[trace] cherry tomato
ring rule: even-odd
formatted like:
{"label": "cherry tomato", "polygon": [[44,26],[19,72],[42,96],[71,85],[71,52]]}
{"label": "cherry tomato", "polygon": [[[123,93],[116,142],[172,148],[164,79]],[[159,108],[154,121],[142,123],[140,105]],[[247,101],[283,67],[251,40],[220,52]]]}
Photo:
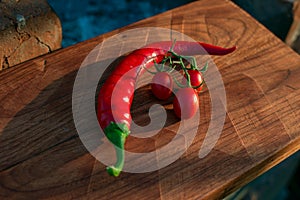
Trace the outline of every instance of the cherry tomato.
{"label": "cherry tomato", "polygon": [[172,77],[166,72],[159,72],[155,74],[152,80],[151,87],[152,93],[159,99],[164,100],[168,99],[171,95],[172,94],[173,82]]}
{"label": "cherry tomato", "polygon": [[[196,70],[188,70],[188,73],[190,76],[191,85],[194,87],[196,87],[200,85],[203,81],[202,74],[200,71]],[[182,82],[185,86],[187,83],[187,81],[186,76],[185,74],[182,80]],[[201,85],[201,86],[195,89],[198,93],[199,92],[202,90],[203,85]]]}
{"label": "cherry tomato", "polygon": [[192,88],[183,88],[179,89],[175,96],[173,103],[173,105],[176,116],[182,119],[188,119],[193,117],[199,108],[199,99],[198,95],[194,89]]}

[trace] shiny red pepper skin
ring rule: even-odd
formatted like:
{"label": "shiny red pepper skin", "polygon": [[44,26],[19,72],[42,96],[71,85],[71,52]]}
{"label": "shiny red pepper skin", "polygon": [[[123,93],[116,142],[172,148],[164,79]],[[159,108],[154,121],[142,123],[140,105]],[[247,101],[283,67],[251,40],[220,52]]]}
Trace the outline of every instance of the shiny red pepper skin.
{"label": "shiny red pepper skin", "polygon": [[[99,93],[98,100],[98,105],[97,114],[100,125],[104,130],[111,122],[120,123],[125,123],[130,130],[131,119],[130,108],[133,99],[133,95],[135,88],[135,84],[137,76],[143,71],[142,65],[144,64],[144,67],[148,68],[153,65],[154,61],[158,63],[162,61],[166,53],[167,52],[161,49],[145,48],[134,51],[124,58],[121,62],[116,68],[105,82],[101,89]],[[122,81],[119,83],[123,87],[115,87],[118,81]],[[119,96],[118,98],[112,98],[113,92]],[[132,73],[127,73],[130,71]]]}
{"label": "shiny red pepper skin", "polygon": [[[113,143],[120,148],[116,148],[117,154],[117,165],[108,168],[109,175],[118,176],[124,164],[124,152],[120,150],[124,148],[125,139],[129,133],[131,121],[130,107],[131,107],[137,76],[144,71],[144,68],[152,67],[154,62],[159,63],[168,55],[168,51],[172,48],[172,51],[180,55],[187,55],[187,56],[203,54],[220,55],[224,55],[234,51],[236,47],[228,48],[224,48],[203,43],[197,42],[177,41],[173,47],[173,41],[165,41],[161,42],[153,43],[135,51],[126,56],[114,70],[105,82],[99,92],[98,99],[97,116],[101,127],[107,136]],[[120,80],[121,82],[120,87],[115,87]],[[125,129],[121,128],[117,130],[121,123]],[[113,98],[112,99],[113,93],[118,95]]]}

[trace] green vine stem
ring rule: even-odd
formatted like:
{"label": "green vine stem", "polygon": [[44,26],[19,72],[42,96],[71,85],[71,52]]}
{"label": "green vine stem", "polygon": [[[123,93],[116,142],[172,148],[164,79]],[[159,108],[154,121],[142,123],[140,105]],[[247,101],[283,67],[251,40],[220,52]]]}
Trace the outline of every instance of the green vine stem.
{"label": "green vine stem", "polygon": [[[208,65],[208,61],[200,70],[197,66],[196,58],[193,56],[186,56],[180,55],[173,51],[176,41],[175,39],[168,53],[169,55],[164,58],[161,62],[160,64],[159,64],[154,61],[154,65],[156,70],[156,72],[151,71],[148,69],[144,67],[144,69],[148,72],[152,74],[156,74],[158,72],[167,72],[170,74],[175,70],[178,65],[182,69],[187,80],[187,81],[186,85],[181,84],[173,75],[172,77],[177,86],[181,88],[186,87],[190,87],[196,89],[204,84],[203,80],[199,86],[192,86],[191,81],[190,74],[189,76],[188,70],[196,70],[202,73],[206,72],[207,71]],[[188,61],[190,63],[190,67],[189,67],[184,64],[184,60]],[[166,63],[167,63],[172,67],[165,68]]]}
{"label": "green vine stem", "polygon": [[204,67],[199,70],[201,73],[205,73],[207,71],[208,67],[208,62],[206,62],[204,66],[202,66]]}

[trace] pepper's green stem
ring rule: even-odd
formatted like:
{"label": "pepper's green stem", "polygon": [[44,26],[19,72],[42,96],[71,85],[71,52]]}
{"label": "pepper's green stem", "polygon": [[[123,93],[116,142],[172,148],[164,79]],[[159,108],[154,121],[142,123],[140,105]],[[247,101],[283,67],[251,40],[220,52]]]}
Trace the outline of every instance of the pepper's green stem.
{"label": "pepper's green stem", "polygon": [[114,122],[111,122],[104,130],[105,133],[108,139],[113,143],[115,147],[117,160],[115,165],[107,167],[107,171],[109,175],[117,177],[121,172],[123,168],[125,159],[124,146],[126,139],[130,132],[129,129],[126,124],[118,124]]}

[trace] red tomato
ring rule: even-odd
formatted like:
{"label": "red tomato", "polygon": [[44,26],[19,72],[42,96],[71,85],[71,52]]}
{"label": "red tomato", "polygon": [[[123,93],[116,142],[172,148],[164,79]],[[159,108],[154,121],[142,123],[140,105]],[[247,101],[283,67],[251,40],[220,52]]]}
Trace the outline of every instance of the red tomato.
{"label": "red tomato", "polygon": [[198,95],[193,88],[182,88],[180,89],[179,89],[175,96],[173,103],[173,105],[176,116],[182,119],[188,119],[193,117],[199,108],[199,99]]}
{"label": "red tomato", "polygon": [[[191,84],[193,87],[197,87],[198,86],[203,82],[202,73],[200,71],[196,70],[188,70],[188,74],[190,75]],[[185,74],[182,80],[182,82],[185,86],[187,82],[186,76]],[[201,86],[195,89],[198,93],[199,92],[202,90],[203,85],[201,85]]]}
{"label": "red tomato", "polygon": [[151,89],[154,95],[159,99],[164,100],[168,99],[171,95],[173,86],[173,81],[171,76],[166,72],[159,72],[155,74],[152,80],[151,87]]}

